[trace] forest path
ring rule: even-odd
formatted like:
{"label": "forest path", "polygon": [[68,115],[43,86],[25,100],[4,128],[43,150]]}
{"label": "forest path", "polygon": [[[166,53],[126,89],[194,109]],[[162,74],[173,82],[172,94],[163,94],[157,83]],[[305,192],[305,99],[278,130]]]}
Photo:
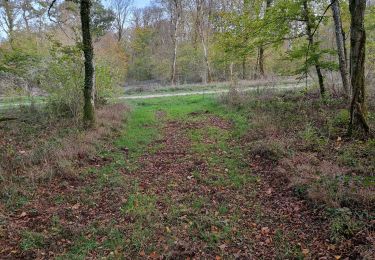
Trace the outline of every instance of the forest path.
{"label": "forest path", "polygon": [[[185,96],[208,95],[217,95],[227,93],[229,92],[229,89],[219,89],[217,90],[209,90],[195,91],[175,92],[156,94],[130,95],[126,96],[122,96],[114,98],[116,100],[127,100],[150,99],[166,97],[181,97]],[[43,99],[39,97],[33,98],[33,102],[30,101],[28,97],[22,97],[15,97],[14,98],[8,97],[0,97],[0,111],[3,110],[14,108],[14,107],[35,105],[42,106],[47,103]],[[252,92],[266,90],[266,89],[283,91],[284,90],[289,90],[300,89],[307,86],[304,84],[299,84],[295,85],[291,84],[289,85],[278,85],[270,86],[248,87],[239,89],[240,92]]]}
{"label": "forest path", "polygon": [[[122,96],[117,99],[123,100],[142,99],[146,99],[166,97],[192,96],[197,95],[211,95],[228,93],[231,90],[227,89],[221,89],[217,90],[210,90],[194,91],[190,91],[175,93],[152,94],[136,95]],[[299,84],[295,85],[289,84],[291,85],[283,85],[265,86],[253,87],[239,88],[238,91],[242,92],[246,92],[261,91],[269,89],[272,90],[279,90],[281,91],[286,90],[290,90],[299,89],[307,86],[304,84]]]}
{"label": "forest path", "polygon": [[138,168],[130,174],[137,185],[136,207],[130,207],[128,212],[133,212],[136,226],[142,226],[143,231],[148,232],[148,237],[144,242],[144,248],[139,254],[152,258],[165,257],[172,259],[229,259],[233,258],[246,259],[286,259],[312,257],[310,256],[332,257],[333,253],[326,241],[326,235],[322,230],[323,225],[304,202],[294,197],[288,190],[282,179],[277,181],[277,176],[273,176],[272,166],[260,159],[252,160],[235,137],[236,125],[232,120],[203,109],[188,113],[187,117],[170,120],[165,117],[170,111],[155,111],[157,119],[163,123],[160,127],[161,136],[150,144],[143,155],[137,161]]}
{"label": "forest path", "polygon": [[37,188],[31,200],[10,217],[3,233],[7,236],[2,241],[0,256],[27,259],[52,259],[58,256],[62,259],[98,259],[102,258],[125,259],[294,259],[313,258],[332,259],[336,255],[348,255],[344,250],[329,244],[327,223],[303,201],[295,197],[281,176],[276,175],[273,163],[260,156],[253,156],[243,136],[252,130],[248,117],[220,104],[215,98],[193,96],[132,101],[133,109],[125,125],[125,129],[114,142],[113,146],[105,147],[96,157],[77,160],[81,164],[74,173],[62,175],[55,180]]}

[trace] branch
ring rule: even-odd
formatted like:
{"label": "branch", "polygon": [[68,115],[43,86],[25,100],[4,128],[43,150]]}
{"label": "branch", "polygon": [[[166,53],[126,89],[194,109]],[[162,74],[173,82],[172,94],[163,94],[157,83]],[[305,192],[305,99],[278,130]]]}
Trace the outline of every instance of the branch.
{"label": "branch", "polygon": [[51,18],[51,10],[57,1],[58,0],[53,0],[51,4],[49,5],[48,12],[47,11],[49,19],[52,21],[57,22],[55,21]]}
{"label": "branch", "polygon": [[325,16],[325,15],[327,12],[331,7],[337,0],[332,0],[330,4],[328,5],[323,14],[320,18],[316,27],[312,34],[312,38],[314,36],[320,25]]}

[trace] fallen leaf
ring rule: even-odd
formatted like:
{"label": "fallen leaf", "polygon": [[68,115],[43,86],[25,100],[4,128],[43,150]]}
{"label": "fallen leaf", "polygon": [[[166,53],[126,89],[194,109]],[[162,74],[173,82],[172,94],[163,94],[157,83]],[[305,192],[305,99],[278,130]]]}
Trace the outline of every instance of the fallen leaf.
{"label": "fallen leaf", "polygon": [[20,217],[24,217],[28,214],[26,212],[22,212],[20,215]]}
{"label": "fallen leaf", "polygon": [[218,247],[222,250],[226,250],[224,249],[228,246],[225,244],[223,244]]}
{"label": "fallen leaf", "polygon": [[341,256],[337,255],[335,256],[334,256],[336,260],[342,259],[341,258]]}
{"label": "fallen leaf", "polygon": [[159,258],[159,256],[155,251],[153,252],[149,255],[150,258],[155,259]]}
{"label": "fallen leaf", "polygon": [[75,210],[79,209],[80,205],[81,204],[77,203],[71,207],[73,208],[71,209]]}
{"label": "fallen leaf", "polygon": [[216,256],[215,259],[216,260],[221,260],[221,257],[220,256]]}
{"label": "fallen leaf", "polygon": [[269,234],[270,230],[268,227],[263,227],[261,230],[261,232],[264,236],[265,235]]}

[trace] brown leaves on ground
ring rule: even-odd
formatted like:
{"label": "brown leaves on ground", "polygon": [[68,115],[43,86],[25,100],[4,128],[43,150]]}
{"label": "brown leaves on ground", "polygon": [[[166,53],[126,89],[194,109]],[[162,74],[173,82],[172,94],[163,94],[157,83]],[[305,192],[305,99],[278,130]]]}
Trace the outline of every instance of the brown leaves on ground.
{"label": "brown leaves on ground", "polygon": [[[34,195],[33,200],[15,214],[6,216],[7,226],[1,231],[0,258],[33,258],[48,259],[66,253],[74,243],[71,239],[78,234],[84,234],[84,239],[93,239],[101,246],[90,249],[86,257],[92,259],[111,256],[132,259],[287,259],[301,258],[329,259],[353,256],[353,244],[346,241],[334,247],[329,241],[328,224],[319,210],[315,211],[304,201],[294,196],[285,177],[276,170],[277,165],[258,157],[247,160],[247,165],[237,169],[246,177],[253,177],[252,181],[245,182],[239,188],[231,184],[232,169],[225,164],[226,160],[238,156],[219,149],[219,145],[216,138],[203,134],[201,143],[212,148],[202,152],[197,152],[192,149],[193,144],[188,134],[193,130],[202,129],[204,134],[209,127],[229,134],[233,125],[225,119],[204,112],[204,119],[185,121],[165,121],[161,129],[163,136],[151,144],[137,162],[138,166],[136,170],[121,169],[121,175],[127,183],[136,183],[136,187],[126,186],[111,187],[104,185],[101,189],[88,192],[98,180],[93,176],[67,179],[62,182],[56,181],[40,187]],[[107,234],[93,234],[86,229],[92,225],[98,228],[113,225],[113,221],[116,228],[123,236],[115,250],[103,249],[102,245],[108,238]],[[36,250],[22,251],[20,247],[22,230],[32,230],[42,234],[51,240]],[[51,233],[55,228],[63,229],[64,236],[55,236]],[[93,161],[99,169],[111,161]],[[59,225],[50,227],[54,217],[59,219]],[[159,110],[158,114],[159,120],[164,120],[164,113]],[[72,199],[62,202],[58,201],[59,196]],[[229,140],[225,140],[232,145],[242,145]],[[212,163],[212,155],[220,162]],[[147,235],[137,234],[143,231],[147,231]],[[202,117],[202,113],[190,115]]]}

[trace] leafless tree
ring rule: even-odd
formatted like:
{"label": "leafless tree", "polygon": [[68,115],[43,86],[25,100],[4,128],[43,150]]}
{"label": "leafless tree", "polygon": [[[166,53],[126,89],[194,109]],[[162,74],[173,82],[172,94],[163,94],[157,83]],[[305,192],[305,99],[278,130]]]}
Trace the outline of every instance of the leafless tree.
{"label": "leafless tree", "polygon": [[123,37],[127,20],[128,20],[133,2],[133,0],[111,0],[111,8],[115,14],[115,19],[114,26],[117,32],[117,38],[119,42],[123,39]]}
{"label": "leafless tree", "polygon": [[14,33],[16,29],[17,18],[18,16],[19,10],[17,7],[17,1],[11,0],[1,0],[0,4],[1,4],[0,8],[1,6],[0,19],[1,19],[0,23],[2,30],[6,33],[10,43],[12,45],[14,38]]}

